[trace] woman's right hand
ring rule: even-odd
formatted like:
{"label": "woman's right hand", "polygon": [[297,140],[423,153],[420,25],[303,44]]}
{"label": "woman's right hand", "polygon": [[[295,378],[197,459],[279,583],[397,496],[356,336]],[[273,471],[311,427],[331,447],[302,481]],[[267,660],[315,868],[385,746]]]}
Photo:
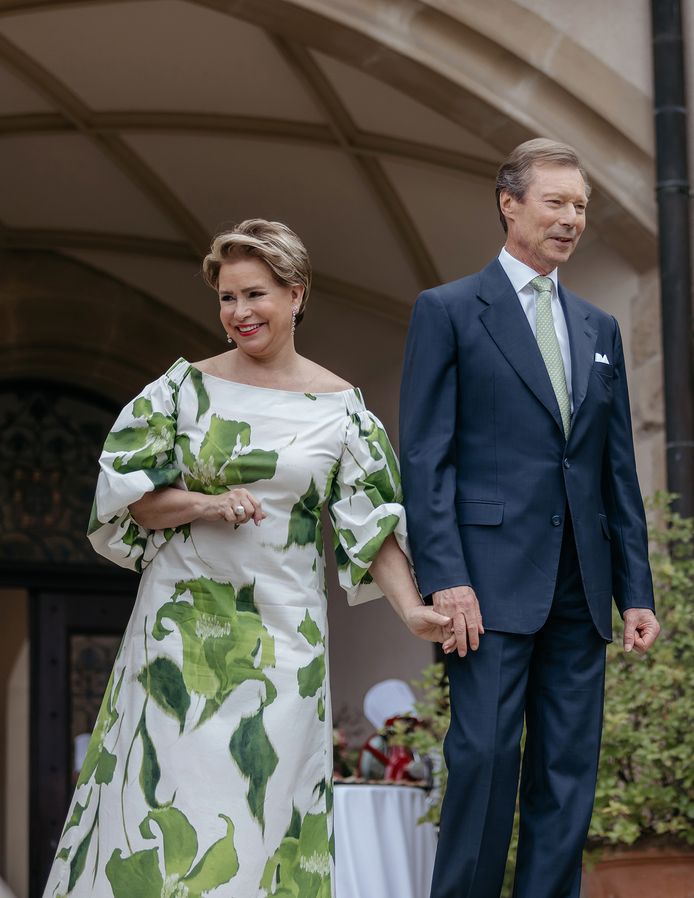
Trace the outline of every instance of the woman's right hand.
{"label": "woman's right hand", "polygon": [[209,521],[225,520],[231,523],[243,524],[252,520],[258,526],[267,516],[262,510],[261,503],[245,488],[239,487],[218,495],[207,495],[202,512],[198,519]]}

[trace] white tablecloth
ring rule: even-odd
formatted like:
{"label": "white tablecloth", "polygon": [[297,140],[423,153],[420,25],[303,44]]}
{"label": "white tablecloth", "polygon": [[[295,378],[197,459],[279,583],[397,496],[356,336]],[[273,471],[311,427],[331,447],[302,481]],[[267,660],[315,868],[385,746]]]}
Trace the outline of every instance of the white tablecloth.
{"label": "white tablecloth", "polygon": [[436,834],[432,824],[417,825],[417,820],[426,812],[425,795],[421,789],[410,787],[374,785],[335,784],[334,816],[336,865],[336,898],[428,898],[436,848]]}

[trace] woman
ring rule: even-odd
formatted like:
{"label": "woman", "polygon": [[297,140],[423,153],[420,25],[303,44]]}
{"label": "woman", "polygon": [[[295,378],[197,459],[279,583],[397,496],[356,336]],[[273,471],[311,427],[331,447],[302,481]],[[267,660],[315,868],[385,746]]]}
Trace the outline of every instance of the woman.
{"label": "woman", "polygon": [[105,444],[89,534],[95,549],[120,564],[143,571],[138,597],[107,690],[44,895],[155,898],[291,896],[331,898],[331,729],[326,657],[326,597],[320,513],[327,502],[333,523],[340,578],[353,604],[386,594],[412,633],[453,646],[449,620],[421,604],[404,551],[406,536],[396,459],[381,424],[365,409],[359,390],[295,352],[293,334],[304,315],[310,284],[309,258],[299,238],[281,223],[249,220],[216,238],[202,268],[206,282],[218,292],[222,326],[237,348],[193,365],[181,359],[123,410]]}

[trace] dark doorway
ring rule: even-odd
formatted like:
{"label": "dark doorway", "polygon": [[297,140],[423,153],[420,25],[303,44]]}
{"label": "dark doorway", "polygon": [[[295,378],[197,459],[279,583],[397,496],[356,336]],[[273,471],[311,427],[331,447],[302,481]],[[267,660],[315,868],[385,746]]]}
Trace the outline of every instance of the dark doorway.
{"label": "dark doorway", "polygon": [[103,441],[118,411],[110,401],[74,386],[34,381],[0,383],[0,573],[0,586],[17,588],[28,594],[30,678],[29,822],[29,898],[40,898],[50,868],[72,794],[74,781],[75,747],[93,727],[110,670],[135,599],[138,577],[97,559],[85,535],[98,469],[98,459]]}
{"label": "dark doorway", "polygon": [[31,686],[30,883],[30,898],[40,898],[48,875],[62,830],[75,782],[76,748],[79,755],[79,740],[93,729],[109,674],[134,602],[137,583],[136,577],[116,578],[122,582],[103,582],[106,578],[101,574],[98,583],[74,585],[64,589],[36,588],[30,594]]}

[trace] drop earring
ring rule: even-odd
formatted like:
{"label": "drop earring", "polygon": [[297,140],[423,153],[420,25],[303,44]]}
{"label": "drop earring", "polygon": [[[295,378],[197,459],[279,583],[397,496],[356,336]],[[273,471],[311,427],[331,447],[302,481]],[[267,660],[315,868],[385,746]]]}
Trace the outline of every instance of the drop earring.
{"label": "drop earring", "polygon": [[234,342],[231,336],[227,333],[226,338],[227,342],[230,344],[232,344]]}
{"label": "drop earring", "polygon": [[292,318],[291,331],[292,337],[294,337],[296,329],[296,322],[297,310],[294,308],[292,308]]}

